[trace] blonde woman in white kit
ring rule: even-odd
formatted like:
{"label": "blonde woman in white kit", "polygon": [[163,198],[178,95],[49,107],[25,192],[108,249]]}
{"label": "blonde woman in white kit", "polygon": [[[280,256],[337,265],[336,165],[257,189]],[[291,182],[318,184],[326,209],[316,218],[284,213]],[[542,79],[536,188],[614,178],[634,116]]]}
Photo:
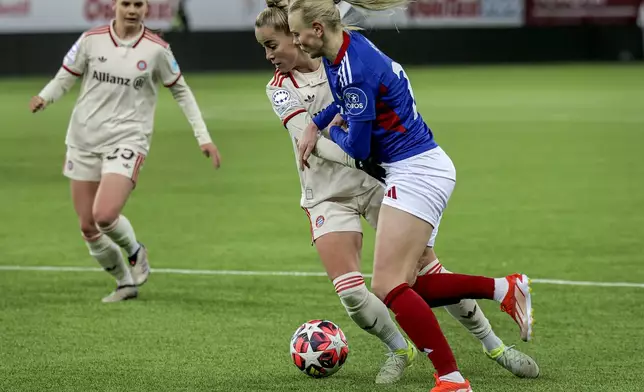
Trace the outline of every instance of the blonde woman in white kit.
{"label": "blonde woman in white kit", "polygon": [[[115,302],[138,297],[138,287],[147,281],[150,270],[146,248],[138,241],[131,223],[121,212],[136,184],[139,172],[150,149],[159,82],[170,89],[192,127],[202,153],[218,168],[221,160],[217,147],[213,143],[193,94],[186,82],[168,44],[142,24],[149,8],[147,0],[113,0],[115,18],[109,25],[95,28],[83,33],[64,58],[63,64],[53,80],[30,102],[31,112],[39,112],[59,99],[72,88],[78,78],[82,79],[80,93],[71,116],[66,138],[67,152],[63,174],[70,179],[72,200],[78,217],[81,231],[90,253],[108,273],[116,279],[117,287],[112,293],[103,298],[102,302]],[[127,253],[129,268],[125,261],[121,249]]]}

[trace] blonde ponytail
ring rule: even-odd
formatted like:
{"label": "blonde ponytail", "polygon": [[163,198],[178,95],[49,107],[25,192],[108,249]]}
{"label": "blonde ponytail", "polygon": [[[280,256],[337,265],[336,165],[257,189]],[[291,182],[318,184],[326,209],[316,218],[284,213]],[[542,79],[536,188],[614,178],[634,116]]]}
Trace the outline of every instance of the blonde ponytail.
{"label": "blonde ponytail", "polygon": [[[328,27],[334,30],[345,28],[354,29],[359,29],[354,27],[343,26],[340,13],[336,5],[341,1],[333,0],[291,0],[288,12],[291,13],[301,11],[301,15],[304,23],[308,25],[312,24],[315,20],[324,24]],[[370,11],[382,11],[407,5],[411,0],[343,0],[347,3],[359,9]]]}
{"label": "blonde ponytail", "polygon": [[371,11],[381,11],[404,6],[408,4],[411,0],[343,0],[346,2],[356,7]]}

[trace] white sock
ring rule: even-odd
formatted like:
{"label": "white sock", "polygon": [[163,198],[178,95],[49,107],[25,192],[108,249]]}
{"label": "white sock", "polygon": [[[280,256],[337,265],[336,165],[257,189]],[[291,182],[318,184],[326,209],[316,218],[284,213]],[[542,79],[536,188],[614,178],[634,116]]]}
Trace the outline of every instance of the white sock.
{"label": "white sock", "polygon": [[483,345],[485,349],[488,353],[492,352],[492,351],[501,347],[504,345],[503,341],[495,335],[495,333],[491,330],[489,334],[480,340]]}
{"label": "white sock", "polygon": [[118,245],[126,251],[129,257],[133,256],[140,248],[139,242],[138,244],[134,230],[129,220],[124,215],[120,215],[118,219],[109,226],[105,228],[99,228],[101,232],[108,236]]}
{"label": "white sock", "polygon": [[501,302],[505,297],[509,289],[509,283],[506,278],[495,278],[494,300]]}
{"label": "white sock", "polygon": [[418,276],[428,275],[432,274],[441,273],[449,273],[442,265],[438,259],[436,259],[427,265],[419,271]]}
{"label": "white sock", "polygon": [[375,295],[368,290],[364,282],[364,278],[360,272],[350,272],[335,279],[333,282],[336,291],[348,314],[357,325],[369,333],[377,337],[392,351],[400,349],[406,349],[408,345],[400,331],[395,325],[387,308]]}
{"label": "white sock", "polygon": [[[492,329],[489,321],[475,300],[469,299],[464,299],[457,304],[444,306],[448,313],[458,321],[473,335],[480,340],[484,347],[489,352],[502,346],[503,344],[502,340],[497,337]],[[419,275],[435,273],[452,273],[441,265],[438,258],[420,271]]]}
{"label": "white sock", "polygon": [[466,382],[462,375],[459,371],[456,371],[440,377],[439,378],[440,380],[449,382],[458,383],[462,383]]}
{"label": "white sock", "polygon": [[129,285],[133,285],[134,283],[130,271],[125,262],[120,247],[115,244],[110,238],[102,234],[100,234],[92,238],[84,240],[89,250],[90,255],[94,257],[104,269],[116,279],[118,286]]}

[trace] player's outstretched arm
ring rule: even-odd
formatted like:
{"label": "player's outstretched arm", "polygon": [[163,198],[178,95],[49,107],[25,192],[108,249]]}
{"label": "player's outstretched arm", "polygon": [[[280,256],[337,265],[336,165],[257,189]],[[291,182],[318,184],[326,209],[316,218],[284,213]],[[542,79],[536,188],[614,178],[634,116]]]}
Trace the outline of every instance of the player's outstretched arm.
{"label": "player's outstretched arm", "polygon": [[213,164],[215,168],[219,168],[221,164],[221,159],[220,154],[215,144],[213,143],[194,95],[182,75],[170,88],[173,97],[180,107],[191,126],[194,132],[194,135],[197,140],[204,155],[212,159]]}
{"label": "player's outstretched arm", "polygon": [[76,81],[84,72],[87,65],[87,54],[85,40],[85,34],[82,34],[67,53],[63,60],[63,64],[55,76],[37,96],[32,97],[30,104],[30,110],[34,113],[45,109],[50,104],[55,102],[61,98],[72,88]]}
{"label": "player's outstretched arm", "polygon": [[32,113],[34,113],[45,109],[48,105],[57,101],[63,96],[72,88],[76,81],[77,77],[68,72],[63,68],[61,68],[56,75],[37,96],[32,97],[30,101],[30,109]]}
{"label": "player's outstretched arm", "polygon": [[181,108],[192,128],[201,150],[204,155],[212,160],[213,166],[218,169],[221,164],[221,159],[219,151],[212,141],[201,112],[193,93],[182,75],[180,68],[169,46],[166,46],[159,54],[157,73],[160,77],[165,87],[169,88],[175,100]]}

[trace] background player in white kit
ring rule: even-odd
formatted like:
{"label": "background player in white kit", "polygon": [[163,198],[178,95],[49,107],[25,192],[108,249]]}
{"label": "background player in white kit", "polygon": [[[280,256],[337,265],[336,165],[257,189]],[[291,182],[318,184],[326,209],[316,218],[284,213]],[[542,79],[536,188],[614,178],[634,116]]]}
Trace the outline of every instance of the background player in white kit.
{"label": "background player in white kit", "polygon": [[[148,9],[147,0],[115,0],[113,6],[117,17],[109,25],[84,32],[65,57],[61,68],[55,77],[30,103],[31,112],[37,112],[59,99],[70,90],[78,77],[82,77],[81,90],[71,117],[66,139],[67,151],[64,173],[71,181],[71,193],[83,236],[91,254],[117,281],[117,289],[104,298],[102,302],[113,302],[133,298],[138,295],[138,288],[148,279],[149,269],[146,250],[137,240],[132,225],[121,212],[136,183],[139,172],[150,147],[157,96],[157,84],[161,82],[170,89],[190,123],[203,153],[212,159],[215,168],[220,166],[220,154],[212,141],[194,97],[183,77],[168,44],[144,26],[143,21]],[[127,253],[131,269],[126,265],[121,248]]]}
{"label": "background player in white kit", "polygon": [[[300,172],[302,191],[301,204],[309,217],[313,239],[324,267],[349,315],[357,325],[380,338],[390,349],[389,357],[376,378],[376,383],[391,383],[399,380],[413,353],[411,346],[407,344],[392,320],[384,304],[369,292],[359,271],[362,243],[361,214],[375,229],[385,188],[364,172],[343,166],[355,167],[357,163],[328,138],[328,131],[324,130],[316,145],[316,152],[308,159],[309,169]],[[275,1],[267,0],[268,7],[256,19],[256,39],[264,46],[267,58],[277,69],[267,88],[267,94],[275,111],[293,139],[299,138],[313,116],[333,101],[321,60],[312,59],[295,45],[288,29],[287,12],[288,0]],[[475,336],[480,339],[488,356],[519,377],[535,377],[540,373],[537,364],[528,356],[504,344],[493,332],[489,322],[474,300],[464,300],[457,304],[445,307],[449,313],[459,321]],[[435,229],[419,265],[421,274],[447,272],[439,262],[433,250],[437,230]],[[377,178],[380,174],[373,166],[367,170]]]}

